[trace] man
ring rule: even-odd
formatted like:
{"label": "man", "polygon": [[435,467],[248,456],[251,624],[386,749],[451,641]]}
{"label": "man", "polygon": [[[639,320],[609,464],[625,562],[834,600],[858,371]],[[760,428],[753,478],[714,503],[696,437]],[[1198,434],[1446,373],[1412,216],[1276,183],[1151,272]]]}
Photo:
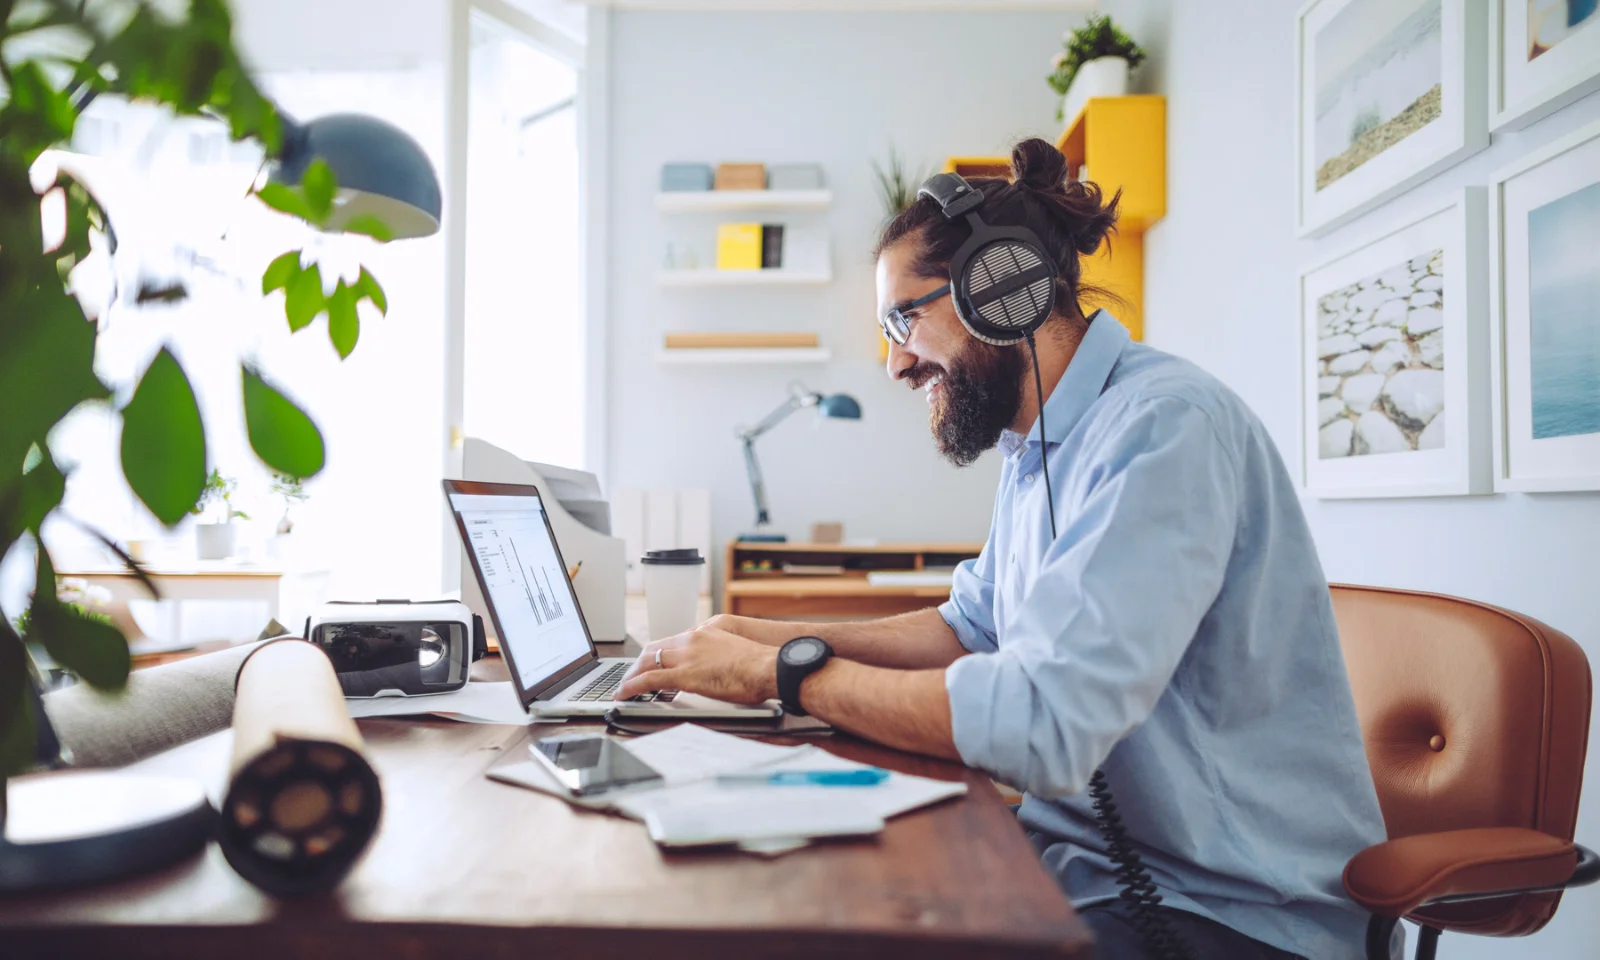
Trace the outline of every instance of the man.
{"label": "man", "polygon": [[[1365,914],[1344,896],[1340,876],[1347,858],[1385,836],[1336,635],[1329,594],[1294,488],[1264,428],[1232,392],[1190,364],[1135,342],[1111,315],[1081,313],[1078,258],[1098,250],[1116,215],[1094,187],[1065,182],[1059,153],[1037,139],[1017,146],[1012,182],[977,179],[987,223],[1031,228],[1057,269],[1057,310],[1037,331],[1038,390],[1025,346],[992,346],[969,335],[945,290],[953,253],[971,231],[925,198],[885,228],[877,260],[879,314],[891,339],[888,373],[927,394],[932,430],[942,454],[962,466],[997,444],[1004,456],[991,530],[982,554],[957,570],[950,600],[941,607],[872,622],[800,624],[721,616],[688,633],[649,645],[618,696],[674,687],[742,703],[777,697],[852,733],[897,748],[963,761],[1025,791],[1017,817],[1096,935],[1102,957],[1155,957],[1141,919],[1119,894],[1113,862],[1086,790],[1102,769],[1132,844],[1165,904],[1152,912],[1190,958],[1361,958]],[[779,646],[806,634],[823,639],[833,653],[789,690],[780,689]]]}

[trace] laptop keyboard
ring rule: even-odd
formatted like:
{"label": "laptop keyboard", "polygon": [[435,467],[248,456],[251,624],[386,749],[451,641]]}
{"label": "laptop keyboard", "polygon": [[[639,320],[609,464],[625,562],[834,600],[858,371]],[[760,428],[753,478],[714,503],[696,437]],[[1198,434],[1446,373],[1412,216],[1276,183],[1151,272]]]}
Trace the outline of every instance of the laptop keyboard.
{"label": "laptop keyboard", "polygon": [[[625,675],[631,664],[627,663],[616,663],[598,675],[576,695],[569,699],[575,701],[610,701]],[[671,702],[677,696],[678,691],[663,690],[644,693],[630,698],[627,702]]]}

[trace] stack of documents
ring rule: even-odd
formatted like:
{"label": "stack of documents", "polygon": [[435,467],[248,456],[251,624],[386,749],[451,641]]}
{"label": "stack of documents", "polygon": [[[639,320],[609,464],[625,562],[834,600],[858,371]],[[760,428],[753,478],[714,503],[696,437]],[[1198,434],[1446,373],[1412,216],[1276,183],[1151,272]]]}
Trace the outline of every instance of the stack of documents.
{"label": "stack of documents", "polygon": [[662,782],[591,797],[573,797],[537,762],[520,752],[489,769],[488,777],[553,794],[581,807],[613,811],[643,822],[656,842],[666,847],[735,844],[751,852],[773,855],[802,847],[812,837],[877,834],[885,819],[966,792],[965,785],[890,772],[874,786],[773,785],[763,776],[784,771],[843,772],[874,769],[833,755],[813,746],[776,746],[713,731],[691,724],[683,724],[627,741],[628,750],[662,774]]}
{"label": "stack of documents", "polygon": [[345,700],[350,716],[354,718],[431,714],[458,721],[496,724],[524,725],[535,720],[523,708],[510,681],[482,682],[468,682],[457,690],[445,693],[411,697],[383,697]]}

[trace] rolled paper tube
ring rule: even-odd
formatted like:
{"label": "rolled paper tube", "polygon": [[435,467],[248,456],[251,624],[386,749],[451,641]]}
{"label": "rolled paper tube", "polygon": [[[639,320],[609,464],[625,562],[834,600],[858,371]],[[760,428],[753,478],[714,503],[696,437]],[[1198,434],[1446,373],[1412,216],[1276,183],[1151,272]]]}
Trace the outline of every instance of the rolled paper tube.
{"label": "rolled paper tube", "polygon": [[264,643],[240,666],[233,719],[234,741],[229,787],[219,819],[218,842],[227,860],[241,876],[264,891],[278,897],[306,896],[334,889],[348,873],[376,833],[382,806],[380,782],[364,754],[364,741],[349,714],[332,664],[320,649],[302,640],[285,638]]}

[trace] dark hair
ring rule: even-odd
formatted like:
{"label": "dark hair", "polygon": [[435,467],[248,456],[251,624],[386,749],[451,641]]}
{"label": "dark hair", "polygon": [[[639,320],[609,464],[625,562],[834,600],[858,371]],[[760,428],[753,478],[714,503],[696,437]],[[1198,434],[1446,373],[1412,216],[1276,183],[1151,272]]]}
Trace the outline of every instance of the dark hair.
{"label": "dark hair", "polygon": [[[1067,179],[1067,160],[1052,144],[1034,137],[1016,144],[1011,155],[1011,178],[969,177],[970,183],[985,194],[980,214],[987,223],[1003,226],[1026,226],[1037,235],[1057,269],[1057,311],[1069,317],[1082,314],[1078,298],[1087,293],[1098,299],[1116,300],[1109,292],[1081,283],[1080,257],[1093,255],[1115,228],[1121,191],[1107,202],[1097,184]],[[874,258],[909,236],[920,246],[911,268],[924,277],[948,276],[951,259],[971,233],[964,220],[948,221],[931,198],[921,197],[884,226],[874,250]]]}

